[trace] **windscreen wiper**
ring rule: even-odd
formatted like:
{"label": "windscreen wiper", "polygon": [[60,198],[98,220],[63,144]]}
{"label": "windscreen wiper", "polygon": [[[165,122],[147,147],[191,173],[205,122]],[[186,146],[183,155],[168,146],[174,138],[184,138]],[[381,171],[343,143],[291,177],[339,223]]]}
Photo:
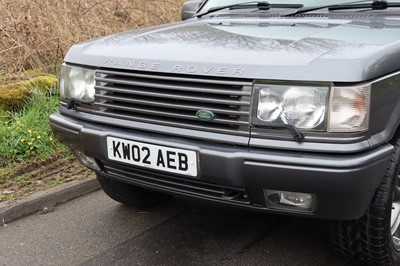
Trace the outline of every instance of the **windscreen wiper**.
{"label": "windscreen wiper", "polygon": [[400,7],[400,3],[387,3],[386,1],[382,0],[360,0],[362,1],[347,2],[339,4],[325,5],[310,7],[301,8],[294,12],[284,15],[285,16],[292,16],[313,11],[327,8],[331,11],[332,10],[356,9],[361,8],[369,8],[373,10],[383,10],[388,8],[389,7]]}
{"label": "windscreen wiper", "polygon": [[293,124],[289,123],[290,124],[280,123],[276,124],[272,123],[266,125],[272,128],[284,128],[288,129],[294,140],[299,143],[303,142],[305,138],[304,134],[299,131]]}
{"label": "windscreen wiper", "polygon": [[260,10],[268,10],[271,8],[301,8],[304,6],[301,4],[270,4],[269,2],[265,1],[251,1],[253,2],[248,2],[237,4],[227,5],[208,9],[206,12],[198,14],[197,17],[199,18],[205,15],[225,9],[238,9],[253,8],[257,8]]}

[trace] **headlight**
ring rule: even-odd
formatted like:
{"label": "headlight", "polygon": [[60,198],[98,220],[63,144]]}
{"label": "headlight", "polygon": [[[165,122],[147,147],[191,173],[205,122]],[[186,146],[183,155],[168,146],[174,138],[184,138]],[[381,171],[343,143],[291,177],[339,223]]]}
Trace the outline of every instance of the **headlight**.
{"label": "headlight", "polygon": [[60,90],[61,98],[66,99],[70,99],[90,101],[94,101],[95,87],[95,74],[94,70],[86,69],[85,68],[68,66],[64,64],[61,69],[60,82]]}
{"label": "headlight", "polygon": [[327,101],[329,89],[328,87],[288,86],[276,85],[265,85],[257,84],[255,87],[255,91],[257,95],[257,102],[258,102],[256,118],[261,122],[266,122],[265,125],[272,124],[283,124],[292,125],[299,129],[313,129],[317,130],[324,129],[325,123]]}
{"label": "headlight", "polygon": [[368,130],[370,99],[370,86],[340,87],[318,86],[291,86],[281,85],[259,84],[255,83],[253,90],[253,105],[252,124],[258,126],[275,127],[281,125],[290,125],[298,129],[305,130],[313,130],[333,132],[358,132]]}

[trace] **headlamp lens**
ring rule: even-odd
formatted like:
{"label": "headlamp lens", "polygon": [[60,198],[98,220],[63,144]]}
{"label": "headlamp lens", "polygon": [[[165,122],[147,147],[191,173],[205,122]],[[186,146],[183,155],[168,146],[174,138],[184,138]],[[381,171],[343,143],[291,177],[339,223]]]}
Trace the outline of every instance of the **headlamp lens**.
{"label": "headlamp lens", "polygon": [[95,72],[96,71],[79,67],[74,67],[63,65],[62,67],[60,79],[60,89],[61,97],[65,99],[90,100],[93,101],[95,92]]}
{"label": "headlamp lens", "polygon": [[257,117],[259,120],[272,123],[279,123],[290,124],[301,129],[323,129],[324,125],[326,109],[327,97],[329,89],[328,87],[285,86],[275,85],[258,85],[259,87]]}

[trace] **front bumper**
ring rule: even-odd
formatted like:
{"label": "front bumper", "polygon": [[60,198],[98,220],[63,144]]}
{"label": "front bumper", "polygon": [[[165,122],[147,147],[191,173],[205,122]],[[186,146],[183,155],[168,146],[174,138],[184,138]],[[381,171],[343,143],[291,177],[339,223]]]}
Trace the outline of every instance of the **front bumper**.
{"label": "front bumper", "polygon": [[[277,213],[289,213],[270,209],[266,207],[263,189],[289,191],[316,194],[318,198],[318,205],[316,211],[311,214],[294,214],[322,218],[344,220],[359,218],[365,213],[376,189],[380,183],[393,151],[393,145],[385,144],[371,150],[354,154],[340,154],[295,152],[227,145],[181,138],[139,131],[127,130],[84,121],[59,114],[52,114],[50,118],[52,128],[57,138],[72,148],[96,159],[101,168],[99,174],[125,182],[156,190],[215,201],[246,208]],[[106,140],[107,136],[188,150],[197,151],[199,158],[199,175],[195,178],[190,178],[132,167],[127,165],[111,162],[107,157],[107,149]]]}

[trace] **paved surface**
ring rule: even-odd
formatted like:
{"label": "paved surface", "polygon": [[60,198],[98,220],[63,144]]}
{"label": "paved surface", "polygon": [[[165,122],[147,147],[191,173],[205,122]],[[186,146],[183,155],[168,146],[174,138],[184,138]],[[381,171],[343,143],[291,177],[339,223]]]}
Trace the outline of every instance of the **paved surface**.
{"label": "paved surface", "polygon": [[35,193],[27,197],[11,203],[9,202],[0,202],[0,224],[8,223],[17,219],[37,212],[45,208],[51,208],[61,203],[63,203],[97,190],[100,189],[100,185],[94,175],[88,178],[74,181],[41,191]]}
{"label": "paved surface", "polygon": [[0,227],[0,265],[154,265],[292,265],[316,265],[349,266],[332,251],[330,244],[328,223],[320,221],[262,214],[181,199],[173,201],[149,212],[145,212],[125,207],[109,199],[101,190],[59,206],[53,211],[46,214],[36,214]]}

